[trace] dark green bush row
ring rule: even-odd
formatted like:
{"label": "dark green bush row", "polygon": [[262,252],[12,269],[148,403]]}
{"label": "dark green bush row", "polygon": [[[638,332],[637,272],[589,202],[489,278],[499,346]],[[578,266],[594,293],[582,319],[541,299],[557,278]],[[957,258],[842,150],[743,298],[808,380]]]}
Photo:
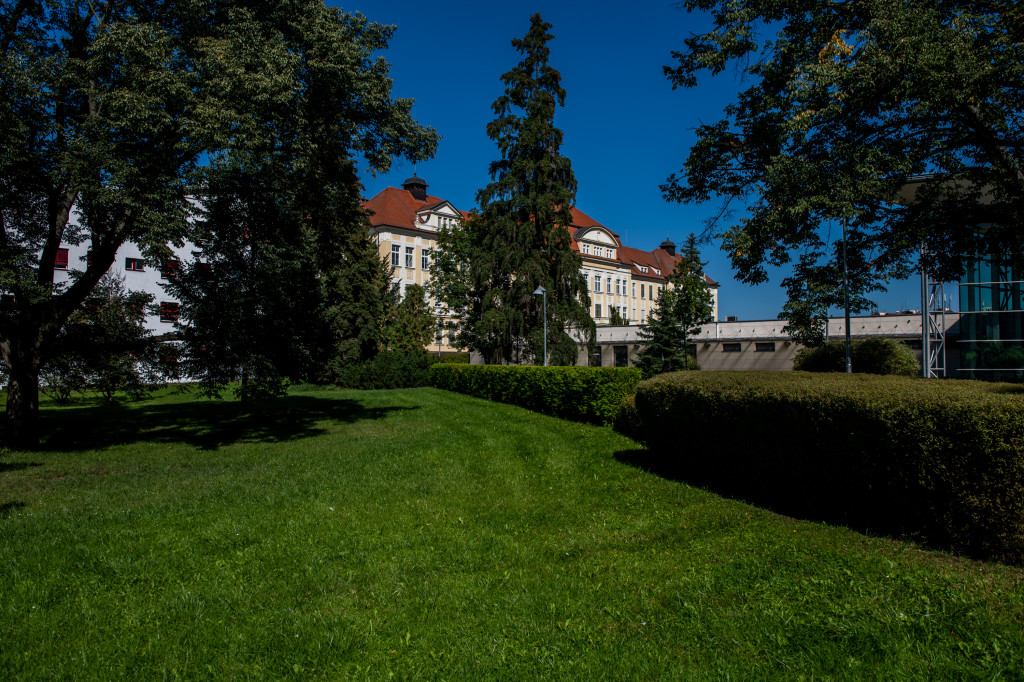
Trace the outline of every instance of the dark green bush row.
{"label": "dark green bush row", "polygon": [[744,372],[685,372],[657,377],[640,384],[634,401],[649,446],[666,469],[686,480],[787,513],[841,522],[855,528],[895,534],[977,557],[1024,564],[1024,390],[1015,385],[863,375]]}
{"label": "dark green bush row", "polygon": [[436,356],[432,356],[425,351],[406,352],[402,351],[383,351],[371,360],[344,368],[339,371],[335,383],[343,388],[368,389],[385,389],[418,387],[428,385],[428,369],[436,360]]}
{"label": "dark green bush row", "polygon": [[[851,344],[851,367],[854,373],[863,373],[891,375],[916,376],[920,374],[921,366],[914,353],[907,345],[894,338],[879,337],[853,340]],[[846,355],[844,339],[832,339],[821,346],[813,348],[805,348],[799,351],[794,361],[794,370],[817,372],[845,372]]]}
{"label": "dark green bush row", "polygon": [[435,354],[431,354],[436,363],[445,364],[470,364],[470,354],[467,352],[450,352],[442,352],[439,357]]}
{"label": "dark green bush row", "polygon": [[615,419],[624,397],[632,394],[640,380],[640,371],[634,368],[565,367],[455,365],[435,364],[430,370],[430,383],[435,387],[520,406],[540,412],[566,418],[597,423],[610,423]]}

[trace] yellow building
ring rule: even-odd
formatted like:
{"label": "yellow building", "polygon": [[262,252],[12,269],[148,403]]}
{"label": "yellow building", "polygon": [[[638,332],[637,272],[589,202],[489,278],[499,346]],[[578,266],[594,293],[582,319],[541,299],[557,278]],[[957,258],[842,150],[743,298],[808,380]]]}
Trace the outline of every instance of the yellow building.
{"label": "yellow building", "polygon": [[[675,251],[675,245],[667,239],[657,249],[646,251],[624,246],[616,233],[573,206],[571,227],[572,248],[580,254],[591,300],[591,314],[597,325],[608,325],[614,309],[627,324],[639,324],[651,314],[670,274],[681,257]],[[388,187],[364,203],[364,208],[371,210],[371,234],[378,244],[381,256],[387,257],[394,269],[393,278],[402,293],[409,284],[426,285],[438,230],[464,219],[468,214],[455,208],[450,202],[427,194],[427,184],[422,178],[413,177],[406,180],[402,188]],[[718,317],[717,283],[706,277],[713,294],[714,316]],[[452,350],[447,337],[441,341],[442,350]],[[440,303],[435,303],[440,316]]]}

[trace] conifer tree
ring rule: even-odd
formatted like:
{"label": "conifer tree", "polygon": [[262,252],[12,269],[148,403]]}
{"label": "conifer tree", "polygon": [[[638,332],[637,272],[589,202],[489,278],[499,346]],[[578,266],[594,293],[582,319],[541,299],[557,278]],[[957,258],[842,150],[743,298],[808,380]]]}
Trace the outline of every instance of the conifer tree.
{"label": "conifer tree", "polygon": [[689,355],[689,339],[701,332],[701,325],[713,321],[713,295],[706,281],[695,236],[691,234],[672,273],[668,276],[668,285],[663,289],[651,317],[642,324],[638,332],[641,342],[638,364],[645,378],[664,372],[698,368],[695,359]]}
{"label": "conifer tree", "polygon": [[548,64],[551,25],[534,14],[526,37],[511,42],[524,59],[502,77],[506,91],[491,105],[496,117],[487,127],[487,134],[497,144],[501,158],[490,164],[491,183],[476,193],[481,213],[466,221],[469,261],[470,300],[463,327],[465,341],[489,363],[542,362],[543,328],[543,298],[533,293],[541,285],[547,292],[547,344],[551,364],[575,364],[581,341],[592,345],[595,325],[589,314],[589,300],[580,257],[572,251],[569,229],[577,185],[568,159],[560,154],[563,133],[553,124],[556,108],[564,104],[565,92],[560,83],[560,73]]}

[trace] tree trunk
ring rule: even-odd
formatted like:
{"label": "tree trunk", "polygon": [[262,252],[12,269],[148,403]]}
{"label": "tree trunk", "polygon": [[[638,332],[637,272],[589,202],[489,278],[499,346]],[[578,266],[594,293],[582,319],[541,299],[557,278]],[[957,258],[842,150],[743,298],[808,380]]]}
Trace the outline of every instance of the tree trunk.
{"label": "tree trunk", "polygon": [[9,364],[9,380],[7,394],[6,419],[6,440],[9,447],[24,450],[37,448],[39,444],[39,376],[37,364],[29,361],[12,352]]}

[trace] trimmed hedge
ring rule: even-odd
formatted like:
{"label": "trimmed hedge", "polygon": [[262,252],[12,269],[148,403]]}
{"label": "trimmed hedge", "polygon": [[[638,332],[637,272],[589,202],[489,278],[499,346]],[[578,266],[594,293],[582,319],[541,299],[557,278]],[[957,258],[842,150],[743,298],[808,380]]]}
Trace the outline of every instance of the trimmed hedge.
{"label": "trimmed hedge", "polygon": [[428,368],[436,361],[436,357],[419,350],[410,352],[389,350],[381,352],[371,360],[346,367],[339,372],[335,383],[342,388],[367,389],[386,389],[419,387],[428,385]]}
{"label": "trimmed hedge", "polygon": [[639,384],[634,402],[649,445],[665,468],[689,481],[787,513],[825,519],[863,529],[912,537],[925,543],[976,557],[1024,564],[1024,391],[1016,385],[864,375],[757,372],[685,372],[656,377]]}
{"label": "trimmed hedge", "polygon": [[442,352],[439,359],[436,354],[431,354],[437,363],[444,364],[470,364],[470,354],[467,352],[450,352]]}
{"label": "trimmed hedge", "polygon": [[431,385],[435,387],[520,406],[540,412],[565,418],[596,423],[611,423],[616,417],[623,399],[633,393],[641,378],[637,368],[553,367],[498,365],[461,365],[435,364],[429,371]]}

